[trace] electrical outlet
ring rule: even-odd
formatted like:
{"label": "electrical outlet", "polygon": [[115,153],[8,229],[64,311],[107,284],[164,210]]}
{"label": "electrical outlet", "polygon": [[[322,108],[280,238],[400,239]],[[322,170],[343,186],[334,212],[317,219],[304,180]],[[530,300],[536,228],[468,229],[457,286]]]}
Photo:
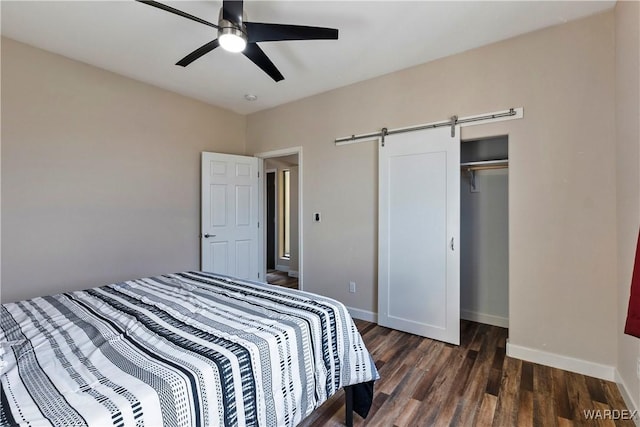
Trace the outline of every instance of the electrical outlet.
{"label": "electrical outlet", "polygon": [[352,293],[356,293],[356,283],[354,281],[350,281],[349,284],[349,292]]}

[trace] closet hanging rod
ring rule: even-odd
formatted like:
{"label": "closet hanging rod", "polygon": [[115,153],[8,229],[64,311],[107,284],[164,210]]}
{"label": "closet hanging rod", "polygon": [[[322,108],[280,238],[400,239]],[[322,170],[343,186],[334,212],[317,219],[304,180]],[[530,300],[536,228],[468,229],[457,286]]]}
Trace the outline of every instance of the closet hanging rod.
{"label": "closet hanging rod", "polygon": [[460,124],[482,124],[479,122],[486,122],[522,118],[523,116],[523,107],[511,108],[508,110],[485,114],[486,115],[471,116],[460,118],[454,116],[448,120],[403,128],[391,129],[384,128],[378,132],[374,132],[337,138],[334,141],[335,145],[344,145],[354,143],[363,140],[375,138],[383,138],[388,135],[447,126],[454,126]]}
{"label": "closet hanging rod", "polygon": [[460,167],[469,170],[487,169],[506,168],[508,167],[508,159],[502,160],[477,161],[467,162],[461,163]]}
{"label": "closet hanging rod", "polygon": [[500,160],[476,161],[471,162],[467,162],[461,163],[461,169],[467,172],[469,176],[469,182],[472,192],[476,192],[476,171],[485,170],[491,170],[508,168],[508,159],[504,159]]}
{"label": "closet hanging rod", "polygon": [[501,169],[505,169],[508,168],[508,164],[504,164],[500,165],[487,165],[465,166],[461,166],[461,170],[462,169],[469,172],[481,170]]}

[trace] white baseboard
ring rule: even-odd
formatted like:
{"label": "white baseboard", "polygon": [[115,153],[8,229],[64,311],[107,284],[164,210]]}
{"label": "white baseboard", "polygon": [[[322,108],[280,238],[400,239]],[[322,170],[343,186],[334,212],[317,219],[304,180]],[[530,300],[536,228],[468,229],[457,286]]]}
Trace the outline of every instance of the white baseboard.
{"label": "white baseboard", "polygon": [[289,266],[281,265],[276,265],[275,269],[278,271],[283,272],[289,272],[290,270]]}
{"label": "white baseboard", "polygon": [[[502,317],[484,314],[465,310],[461,310],[461,318],[467,320],[508,328],[508,319]],[[377,313],[351,307],[347,307],[352,317],[355,318],[372,322],[377,323]]]}
{"label": "white baseboard", "polygon": [[507,341],[506,352],[507,356],[516,358],[540,364],[602,379],[610,381],[615,381],[615,367],[557,354],[512,344]]}
{"label": "white baseboard", "polygon": [[461,309],[460,312],[460,317],[463,319],[485,324],[506,328],[508,328],[509,324],[508,318],[467,310]]}
{"label": "white baseboard", "polygon": [[299,272],[294,270],[289,270],[288,272],[288,276],[291,277],[298,278],[299,276]]}
{"label": "white baseboard", "polygon": [[346,307],[353,318],[367,321],[377,323],[377,317],[378,319],[377,313],[365,310],[355,308],[351,307]]}
{"label": "white baseboard", "polygon": [[[630,411],[638,411],[640,414],[640,402],[636,402],[629,390],[626,384],[623,380],[617,369],[615,371],[615,382],[618,384],[620,392],[627,407]],[[634,417],[633,419],[635,422],[636,426],[640,426],[640,417]]]}

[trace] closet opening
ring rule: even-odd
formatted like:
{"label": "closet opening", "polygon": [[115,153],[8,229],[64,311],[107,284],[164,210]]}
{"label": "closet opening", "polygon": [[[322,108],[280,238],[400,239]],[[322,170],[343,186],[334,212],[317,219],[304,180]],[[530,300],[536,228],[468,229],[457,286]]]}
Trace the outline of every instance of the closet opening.
{"label": "closet opening", "polygon": [[508,280],[509,274],[508,219],[508,135],[461,141],[460,218],[460,314],[462,319],[508,328]]}

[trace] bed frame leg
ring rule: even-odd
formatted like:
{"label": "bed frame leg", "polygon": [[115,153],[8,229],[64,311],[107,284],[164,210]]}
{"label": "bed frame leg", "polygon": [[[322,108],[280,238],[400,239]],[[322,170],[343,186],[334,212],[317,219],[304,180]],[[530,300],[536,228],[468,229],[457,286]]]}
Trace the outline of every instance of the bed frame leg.
{"label": "bed frame leg", "polygon": [[345,423],[347,427],[353,427],[353,391],[352,386],[347,386],[344,388],[345,392]]}

